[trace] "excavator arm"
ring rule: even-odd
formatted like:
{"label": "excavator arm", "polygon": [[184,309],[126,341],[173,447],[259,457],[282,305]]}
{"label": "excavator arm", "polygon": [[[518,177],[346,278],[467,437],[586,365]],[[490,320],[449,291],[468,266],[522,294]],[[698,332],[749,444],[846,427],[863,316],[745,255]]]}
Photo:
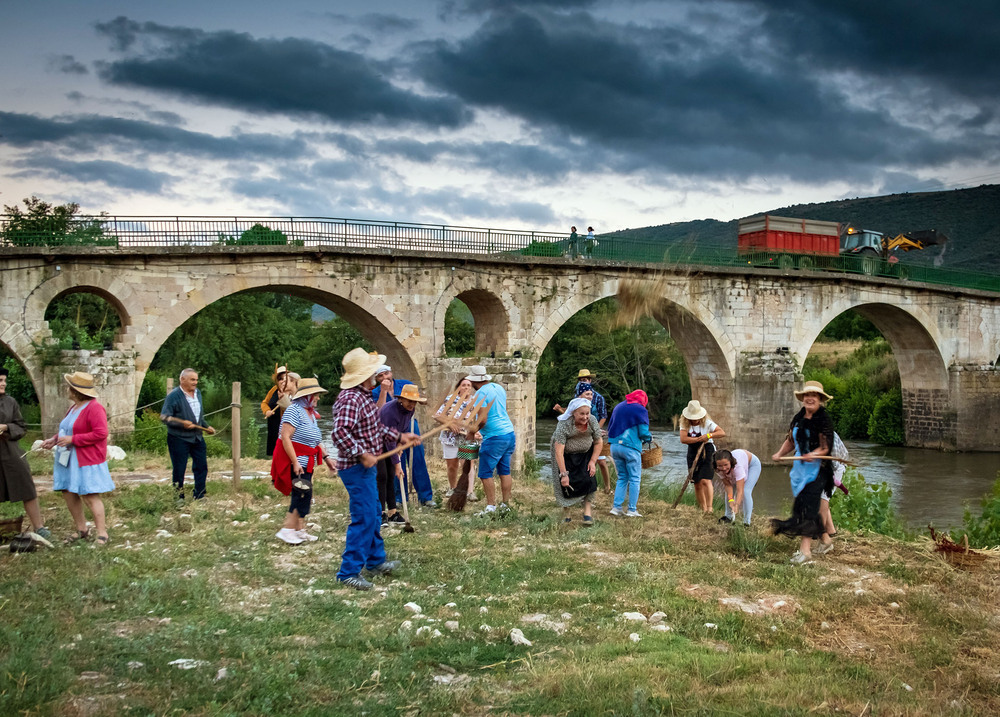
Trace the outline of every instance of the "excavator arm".
{"label": "excavator arm", "polygon": [[883,251],[887,253],[899,250],[905,252],[913,250],[921,250],[929,246],[940,245],[948,241],[947,235],[934,229],[897,234],[895,237],[882,237]]}

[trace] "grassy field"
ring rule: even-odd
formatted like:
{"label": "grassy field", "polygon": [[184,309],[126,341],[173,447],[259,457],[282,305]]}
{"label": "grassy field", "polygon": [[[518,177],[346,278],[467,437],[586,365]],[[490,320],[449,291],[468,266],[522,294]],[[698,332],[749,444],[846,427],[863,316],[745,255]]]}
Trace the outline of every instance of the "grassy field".
{"label": "grassy field", "polygon": [[[320,475],[313,521],[321,541],[292,548],[273,538],[288,504],[265,480],[245,481],[237,495],[222,481],[212,481],[208,499],[177,510],[168,485],[153,483],[120,487],[108,500],[112,544],[104,549],[87,544],[21,555],[0,552],[0,715],[436,715],[521,714],[544,715],[994,715],[1000,712],[1000,586],[996,557],[977,573],[958,572],[933,554],[928,541],[907,542],[841,532],[835,552],[809,566],[789,566],[793,542],[764,534],[762,517],[751,531],[723,527],[686,504],[672,511],[668,495],[642,492],[643,519],[611,518],[609,496],[599,495],[595,526],[563,522],[547,482],[517,481],[514,511],[502,521],[474,517],[475,502],[462,515],[420,508],[410,515],[417,533],[385,532],[389,555],[405,562],[397,577],[376,579],[376,590],[360,594],[335,582],[347,521],[347,495],[338,481]],[[47,492],[42,499],[47,522],[59,536],[72,528],[60,498]],[[520,629],[532,645],[512,644],[513,628]]]}

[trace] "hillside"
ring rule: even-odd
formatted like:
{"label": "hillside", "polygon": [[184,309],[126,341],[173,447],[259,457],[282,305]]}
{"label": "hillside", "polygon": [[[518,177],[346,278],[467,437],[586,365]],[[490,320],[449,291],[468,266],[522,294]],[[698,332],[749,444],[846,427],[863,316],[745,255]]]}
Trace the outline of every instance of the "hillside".
{"label": "hillside", "polygon": [[[993,273],[1000,264],[1000,185],[984,185],[976,188],[937,192],[907,193],[774,208],[761,213],[845,223],[890,234],[922,229],[939,229],[952,239],[944,249],[940,266]],[[624,238],[633,237],[695,248],[720,249],[735,247],[737,232],[737,220],[726,222],[710,219],[615,231],[612,236]],[[910,252],[902,260],[916,264],[930,264],[942,253],[937,247],[925,252]]]}

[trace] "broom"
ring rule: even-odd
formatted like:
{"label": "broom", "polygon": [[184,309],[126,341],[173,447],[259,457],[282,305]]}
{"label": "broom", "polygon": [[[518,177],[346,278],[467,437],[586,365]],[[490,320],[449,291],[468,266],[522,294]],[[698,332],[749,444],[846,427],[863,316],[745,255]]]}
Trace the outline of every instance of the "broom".
{"label": "broom", "polygon": [[454,512],[463,512],[468,499],[468,490],[471,476],[472,460],[464,460],[461,475],[452,494],[447,501],[447,509]]}
{"label": "broom", "polygon": [[671,508],[676,509],[683,495],[693,476],[694,471],[696,470],[706,442],[703,442],[699,447],[694,460],[680,491]]}

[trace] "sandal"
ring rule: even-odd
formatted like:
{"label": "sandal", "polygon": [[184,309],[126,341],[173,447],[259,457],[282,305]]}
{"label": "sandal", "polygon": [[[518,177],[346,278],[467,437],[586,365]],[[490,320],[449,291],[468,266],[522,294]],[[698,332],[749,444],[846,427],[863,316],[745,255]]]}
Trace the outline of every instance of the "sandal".
{"label": "sandal", "polygon": [[109,542],[109,536],[105,535],[106,536],[97,536],[96,541],[97,546],[106,546]]}
{"label": "sandal", "polygon": [[565,517],[563,521],[565,523],[571,523],[572,521],[573,520],[569,517]]}
{"label": "sandal", "polygon": [[583,516],[582,520],[585,525],[592,525],[594,524],[594,520],[592,516]]}
{"label": "sandal", "polygon": [[71,545],[83,540],[88,540],[90,536],[89,529],[88,530],[82,531],[77,530],[72,534],[67,537],[64,541],[64,545]]}

